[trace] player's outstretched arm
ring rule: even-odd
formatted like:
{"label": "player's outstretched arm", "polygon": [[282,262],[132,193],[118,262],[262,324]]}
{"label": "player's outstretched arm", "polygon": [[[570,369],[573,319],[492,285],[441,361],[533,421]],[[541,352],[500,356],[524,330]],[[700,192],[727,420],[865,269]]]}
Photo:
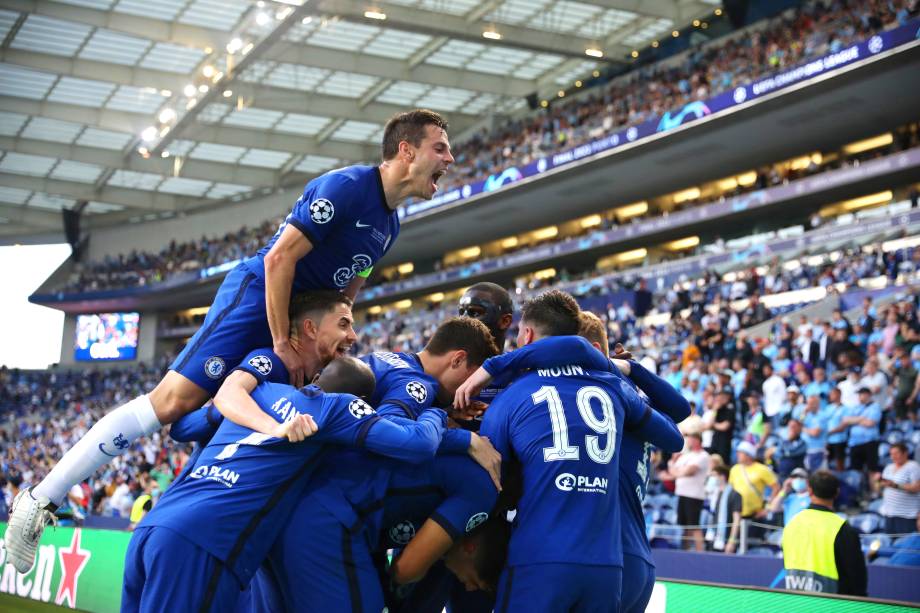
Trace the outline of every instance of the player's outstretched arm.
{"label": "player's outstretched arm", "polygon": [[641,416],[637,422],[632,422],[628,419],[626,425],[626,430],[640,439],[648,442],[666,452],[676,452],[682,450],[684,443],[683,437],[673,420],[669,417],[645,405]]}
{"label": "player's outstretched arm", "polygon": [[678,391],[665,380],[649,371],[636,361],[630,359],[628,377],[648,396],[652,406],[665,414],[678,423],[689,417],[691,410],[689,403]]}
{"label": "player's outstretched arm", "polygon": [[[257,379],[251,374],[243,370],[234,370],[224,381],[214,398],[213,403],[224,417],[240,425],[260,433],[281,438],[294,433],[284,429],[284,425],[279,423],[263,411],[250,395],[258,384]],[[303,438],[291,439],[295,443]]]}
{"label": "player's outstretched arm", "polygon": [[288,225],[264,258],[266,313],[273,341],[273,350],[286,366],[290,377],[290,383],[298,388],[304,385],[304,369],[290,342],[290,324],[288,312],[296,266],[297,262],[312,250],[313,245],[303,232],[294,225]]}
{"label": "player's outstretched arm", "polygon": [[441,442],[446,424],[446,414],[440,409],[429,408],[422,412],[416,421],[405,419],[378,418],[369,424],[363,444],[368,451],[392,458],[413,463],[421,463],[433,459]]}

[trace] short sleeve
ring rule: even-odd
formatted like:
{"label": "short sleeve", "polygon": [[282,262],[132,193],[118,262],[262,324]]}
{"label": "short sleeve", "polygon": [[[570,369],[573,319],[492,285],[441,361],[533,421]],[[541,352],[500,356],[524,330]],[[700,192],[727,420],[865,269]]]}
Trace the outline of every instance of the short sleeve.
{"label": "short sleeve", "polygon": [[349,177],[338,173],[330,173],[314,180],[307,185],[304,192],[295,204],[286,222],[300,230],[314,245],[323,243],[336,228],[345,226],[353,214],[356,193],[354,183]]}
{"label": "short sleeve", "polygon": [[394,413],[398,415],[405,413],[405,417],[415,419],[424,410],[432,406],[436,397],[437,390],[433,384],[410,369],[403,369],[393,373],[377,407],[383,415]]}
{"label": "short sleeve", "polygon": [[498,498],[498,493],[486,471],[477,464],[467,458],[462,458],[463,463],[452,475],[449,493],[429,518],[438,523],[455,540],[470,532],[487,520]]}
{"label": "short sleeve", "polygon": [[360,446],[368,431],[373,424],[380,419],[375,410],[363,400],[349,394],[324,394],[321,413],[317,420],[318,431],[314,438],[319,442],[334,443],[347,446]]}
{"label": "short sleeve", "polygon": [[266,382],[288,384],[290,381],[288,372],[281,359],[269,348],[260,348],[249,353],[234,370],[241,370],[250,374],[255,377],[260,384]]}

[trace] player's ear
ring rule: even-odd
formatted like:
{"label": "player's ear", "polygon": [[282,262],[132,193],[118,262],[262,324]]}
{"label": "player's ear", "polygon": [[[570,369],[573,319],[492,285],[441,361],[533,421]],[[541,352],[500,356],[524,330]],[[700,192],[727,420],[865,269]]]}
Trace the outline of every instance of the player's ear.
{"label": "player's ear", "polygon": [[318,333],[318,324],[308,317],[304,318],[302,326],[302,332],[306,338],[312,340],[316,340]]}
{"label": "player's ear", "polygon": [[509,329],[513,322],[513,314],[507,313],[509,314],[504,314],[500,317],[499,321],[499,325],[500,329],[505,330]]}
{"label": "player's ear", "polygon": [[408,141],[404,140],[399,142],[398,149],[400,156],[410,163],[414,158],[415,154],[414,149]]}
{"label": "player's ear", "polygon": [[454,351],[451,361],[451,368],[458,369],[467,366],[467,352],[463,349]]}

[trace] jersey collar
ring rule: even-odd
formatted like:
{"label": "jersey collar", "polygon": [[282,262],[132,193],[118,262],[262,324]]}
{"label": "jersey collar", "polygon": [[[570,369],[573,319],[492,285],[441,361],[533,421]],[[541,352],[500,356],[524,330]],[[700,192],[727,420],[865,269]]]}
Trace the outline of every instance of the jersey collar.
{"label": "jersey collar", "polygon": [[396,209],[392,210],[389,208],[383,184],[379,166],[374,166],[374,174],[381,199],[382,205],[387,214],[394,213]]}

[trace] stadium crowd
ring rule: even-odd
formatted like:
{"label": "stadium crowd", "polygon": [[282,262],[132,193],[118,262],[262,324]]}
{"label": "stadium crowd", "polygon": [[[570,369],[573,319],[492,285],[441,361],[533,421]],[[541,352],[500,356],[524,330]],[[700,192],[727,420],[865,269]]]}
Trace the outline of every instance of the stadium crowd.
{"label": "stadium crowd", "polygon": [[[510,166],[519,165],[643,121],[696,99],[703,99],[744,82],[755,80],[767,73],[795,65],[808,58],[831,52],[880,30],[902,23],[918,13],[917,0],[863,0],[847,2],[837,1],[808,3],[790,15],[777,16],[752,36],[736,37],[689,50],[679,63],[661,62],[635,70],[603,86],[496,128],[482,132],[455,146],[456,162],[441,183],[442,190],[481,179]],[[188,242],[172,241],[158,253],[135,251],[126,254],[110,255],[99,261],[77,263],[68,280],[57,290],[63,293],[98,291],[147,285],[167,280],[174,275],[234,261],[255,252],[272,235],[281,220],[280,216],[253,227],[244,227],[219,237],[204,237]],[[800,169],[766,167],[757,170],[757,181],[718,198],[779,184],[810,174],[858,163],[862,159],[917,145],[917,131],[906,132],[889,149],[845,157],[825,166],[816,164]],[[695,206],[709,201],[705,198],[686,202],[682,206]],[[605,218],[606,227],[616,223],[616,217]]]}
{"label": "stadium crowd", "polygon": [[[45,371],[25,371],[0,367],[0,450],[0,472],[3,476],[3,494],[0,498],[0,511],[4,514],[20,489],[37,483],[63,454],[108,410],[126,398],[148,391],[159,380],[171,360],[164,357],[155,364],[105,370],[66,370],[55,367]],[[92,479],[72,489],[59,515],[79,519],[88,514],[129,518],[134,500],[145,493],[155,497],[166,488],[188,461],[190,449],[169,439],[164,432],[137,441],[128,452],[97,472]]]}
{"label": "stadium crowd", "polygon": [[810,58],[835,52],[878,31],[904,23],[920,12],[916,1],[857,0],[853,1],[832,0],[811,2],[766,22],[764,27],[747,35],[692,48],[678,61],[659,62],[627,73],[599,91],[560,104],[555,102],[544,111],[480,133],[457,148],[456,165],[448,177],[448,188],[479,180],[510,166],[520,165],[660,116],[692,101],[705,99],[775,72],[797,65]]}

